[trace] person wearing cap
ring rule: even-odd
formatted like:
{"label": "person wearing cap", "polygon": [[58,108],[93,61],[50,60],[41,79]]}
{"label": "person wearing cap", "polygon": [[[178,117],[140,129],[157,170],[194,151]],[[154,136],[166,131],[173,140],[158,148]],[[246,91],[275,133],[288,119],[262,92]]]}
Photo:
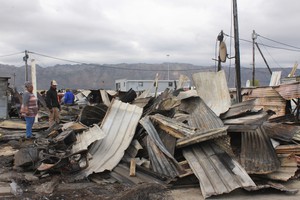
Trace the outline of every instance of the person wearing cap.
{"label": "person wearing cap", "polygon": [[47,91],[46,96],[46,104],[49,110],[49,125],[50,127],[56,123],[59,123],[60,119],[59,118],[60,105],[58,99],[56,87],[57,87],[57,82],[54,80],[51,81],[50,89]]}
{"label": "person wearing cap", "polygon": [[23,93],[22,98],[22,103],[20,112],[23,117],[25,118],[26,124],[26,137],[27,139],[32,138],[32,127],[34,123],[35,119],[35,117],[37,114],[38,110],[37,99],[33,93],[33,86],[31,82],[25,82],[25,87],[26,91]]}

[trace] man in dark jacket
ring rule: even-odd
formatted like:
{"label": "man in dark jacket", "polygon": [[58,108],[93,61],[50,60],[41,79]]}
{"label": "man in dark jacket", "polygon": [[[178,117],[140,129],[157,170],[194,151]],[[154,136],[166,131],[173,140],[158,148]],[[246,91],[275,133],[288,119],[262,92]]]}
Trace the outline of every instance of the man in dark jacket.
{"label": "man in dark jacket", "polygon": [[54,79],[53,81],[52,79],[50,89],[47,91],[46,96],[46,104],[49,110],[49,126],[51,126],[55,123],[59,123],[59,115],[60,105],[58,101],[57,93],[56,89],[57,85],[57,83]]}

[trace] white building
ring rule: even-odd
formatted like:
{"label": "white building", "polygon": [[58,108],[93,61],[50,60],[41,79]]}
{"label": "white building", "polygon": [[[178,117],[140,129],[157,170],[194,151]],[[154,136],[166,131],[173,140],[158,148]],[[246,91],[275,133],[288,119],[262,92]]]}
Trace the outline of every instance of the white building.
{"label": "white building", "polygon": [[0,119],[7,119],[8,115],[8,80],[11,78],[9,77],[0,77]]}
{"label": "white building", "polygon": [[[153,80],[131,80],[123,79],[119,79],[115,81],[115,89],[118,91],[126,92],[132,89],[137,92],[141,92],[145,90],[150,89],[151,94],[152,93],[155,93],[155,81]],[[179,80],[158,80],[158,87],[157,92],[163,92],[166,88],[173,89],[173,90],[177,89],[178,81]],[[188,89],[190,88],[190,81],[186,82],[183,88]]]}

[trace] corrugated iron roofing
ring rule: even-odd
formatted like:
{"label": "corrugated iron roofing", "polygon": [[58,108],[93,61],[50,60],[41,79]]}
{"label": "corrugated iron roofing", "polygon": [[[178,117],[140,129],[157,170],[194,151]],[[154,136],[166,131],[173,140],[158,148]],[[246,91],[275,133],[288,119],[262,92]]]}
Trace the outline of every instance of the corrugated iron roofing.
{"label": "corrugated iron roofing", "polygon": [[205,103],[200,97],[189,97],[191,98],[183,99],[181,100],[181,104],[179,107],[179,111],[182,111],[189,114],[188,120],[188,124],[193,127],[195,127],[199,129],[199,131],[206,131],[210,129],[213,129],[223,127],[224,125],[222,121]]}
{"label": "corrugated iron roofing", "polygon": [[296,98],[300,98],[300,82],[293,82],[295,83],[282,84],[278,86],[273,87],[284,99],[289,100]]}
{"label": "corrugated iron roofing", "polygon": [[224,70],[222,70],[218,72],[204,72],[196,73],[192,75],[195,86],[198,94],[204,101],[208,106],[210,108],[215,112],[217,116],[227,111],[231,105],[231,101]]}
{"label": "corrugated iron roofing", "polygon": [[243,102],[232,105],[226,113],[220,115],[221,119],[225,119],[241,115],[252,111],[255,105],[255,103],[256,99],[250,99],[252,100],[243,101]]}
{"label": "corrugated iron roofing", "polygon": [[86,176],[94,172],[101,172],[105,170],[111,170],[119,163],[123,156],[125,151],[128,147],[133,137],[140,118],[142,114],[143,109],[137,106],[122,102],[114,99],[100,127],[107,136],[103,140],[99,140],[94,143],[89,151],[89,153],[94,157],[90,160],[88,168],[80,172],[79,177]]}
{"label": "corrugated iron roofing", "polygon": [[259,109],[263,108],[266,112],[266,110],[271,110],[275,112],[276,114],[272,116],[272,118],[285,115],[285,111],[286,101],[276,90],[271,87],[259,87],[255,88],[242,89],[243,97],[243,101],[252,99],[256,98],[255,105],[254,109]]}
{"label": "corrugated iron roofing", "polygon": [[151,171],[144,168],[139,168],[141,167],[137,166],[136,176],[129,176],[129,166],[121,163],[119,163],[110,173],[111,176],[120,182],[123,183],[130,185],[134,185],[144,183],[152,183],[167,184],[172,180],[165,177],[160,177],[155,174]]}
{"label": "corrugated iron roofing", "polygon": [[281,164],[280,168],[276,171],[270,174],[267,174],[267,177],[272,180],[287,181],[291,178],[295,176],[295,174],[298,169],[297,164],[297,160],[295,155],[291,154],[278,154]]}
{"label": "corrugated iron roofing", "polygon": [[233,159],[216,145],[211,142],[205,142],[183,149],[183,155],[187,160],[194,173],[197,177],[199,179],[201,192],[204,198],[224,193],[228,193],[235,189],[240,187],[244,187],[255,186],[255,184],[246,172],[240,165],[238,162]]}
{"label": "corrugated iron roofing", "polygon": [[299,126],[289,125],[290,124],[273,123],[265,122],[263,125],[264,128],[266,132],[271,138],[287,142],[291,142],[294,138],[294,136],[298,134],[300,132],[300,128]]}
{"label": "corrugated iron roofing", "polygon": [[81,151],[83,150],[87,150],[89,145],[96,141],[97,140],[103,139],[106,135],[105,133],[98,125],[94,124],[93,127],[89,128],[88,130],[78,134],[76,136],[77,141],[73,144],[72,149],[72,153],[76,153]]}
{"label": "corrugated iron roofing", "polygon": [[261,125],[255,130],[247,130],[241,133],[241,152],[240,156],[241,164],[249,174],[265,174],[276,171],[280,165],[277,155],[268,135],[265,132],[265,131]]}
{"label": "corrugated iron roofing", "polygon": [[152,167],[154,171],[160,174],[165,175],[172,177],[176,177],[180,174],[181,168],[178,162],[177,161],[166,148],[160,138],[158,134],[149,117],[148,115],[140,120],[140,122],[149,135],[149,138],[147,138],[147,147]]}

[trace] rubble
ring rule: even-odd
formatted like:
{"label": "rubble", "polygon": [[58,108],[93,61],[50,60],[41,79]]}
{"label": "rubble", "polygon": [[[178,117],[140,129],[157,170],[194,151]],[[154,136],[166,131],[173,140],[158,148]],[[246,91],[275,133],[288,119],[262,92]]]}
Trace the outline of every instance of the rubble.
{"label": "rubble", "polygon": [[[168,190],[179,186],[183,187],[192,185],[200,187],[203,198],[229,193],[238,188],[253,191],[270,188],[296,195],[297,189],[285,187],[282,183],[299,178],[300,154],[299,138],[300,126],[294,121],[287,121],[289,113],[285,111],[286,96],[280,97],[281,90],[279,86],[244,90],[244,101],[240,103],[231,105],[230,95],[223,93],[229,90],[223,85],[215,85],[214,91],[207,88],[211,82],[215,83],[217,78],[222,83],[227,82],[222,73],[197,73],[193,76],[197,91],[171,90],[166,90],[156,97],[149,96],[147,90],[139,96],[132,90],[127,93],[118,94],[115,92],[102,90],[84,91],[76,96],[80,103],[72,106],[62,106],[62,122],[49,128],[44,109],[40,108],[40,120],[34,126],[35,140],[25,140],[25,122],[20,120],[4,120],[0,122],[0,148],[2,167],[1,175],[6,176],[1,181],[8,182],[13,187],[12,193],[17,196],[29,191],[27,185],[39,182],[38,187],[31,191],[41,195],[49,195],[59,190],[59,186],[62,182],[75,183],[79,181],[88,180],[101,185],[117,182],[134,187],[138,191],[146,188],[150,192],[154,189]],[[8,171],[14,171],[24,175],[9,175]],[[131,192],[122,192],[126,196],[131,196]],[[278,99],[280,103],[277,108],[275,105]],[[267,93],[264,97],[257,94]],[[268,104],[262,105],[266,100]],[[121,198],[119,194],[115,198]],[[31,178],[28,173],[32,174]]]}

